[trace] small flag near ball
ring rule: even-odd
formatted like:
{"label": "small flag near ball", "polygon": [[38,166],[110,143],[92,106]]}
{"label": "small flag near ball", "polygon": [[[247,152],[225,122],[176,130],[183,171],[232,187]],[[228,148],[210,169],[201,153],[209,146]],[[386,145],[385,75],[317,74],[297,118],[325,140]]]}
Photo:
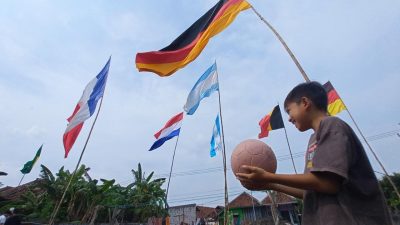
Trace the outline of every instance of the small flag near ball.
{"label": "small flag near ball", "polygon": [[271,112],[261,119],[259,123],[261,130],[261,131],[258,136],[259,140],[260,139],[264,137],[268,137],[269,133],[269,131],[278,129],[283,128],[284,128],[284,125],[280,109],[279,105],[278,105],[273,108],[272,112]]}

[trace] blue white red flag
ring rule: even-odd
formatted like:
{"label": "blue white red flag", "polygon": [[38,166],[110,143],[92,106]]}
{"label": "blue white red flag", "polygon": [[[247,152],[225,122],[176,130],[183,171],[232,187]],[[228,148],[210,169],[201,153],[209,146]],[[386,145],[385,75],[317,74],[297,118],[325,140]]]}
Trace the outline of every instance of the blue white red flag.
{"label": "blue white red flag", "polygon": [[215,123],[213,128],[213,132],[210,143],[211,146],[210,151],[210,156],[212,157],[216,156],[216,151],[221,150],[222,150],[221,141],[220,123],[219,114],[218,114],[216,118]]}
{"label": "blue white red flag", "polygon": [[199,105],[201,100],[206,97],[209,97],[214,91],[219,90],[218,78],[217,71],[217,67],[215,62],[211,67],[209,67],[199,79],[194,86],[188,96],[187,101],[184,107],[184,109],[187,113],[189,115],[193,115],[197,109]]}
{"label": "blue white red flag", "polygon": [[98,75],[88,83],[82,94],[81,98],[75,108],[71,116],[67,119],[69,123],[63,136],[63,140],[65,151],[65,158],[67,158],[68,154],[76,140],[83,126],[85,120],[91,117],[95,112],[98,100],[103,97],[105,87],[108,75],[111,57],[110,57],[108,61],[104,67]]}
{"label": "blue white red flag", "polygon": [[154,150],[162,145],[168,140],[176,136],[179,136],[181,126],[183,118],[183,112],[181,112],[170,119],[161,130],[157,132],[154,136],[157,139],[153,144],[149,150],[150,151]]}

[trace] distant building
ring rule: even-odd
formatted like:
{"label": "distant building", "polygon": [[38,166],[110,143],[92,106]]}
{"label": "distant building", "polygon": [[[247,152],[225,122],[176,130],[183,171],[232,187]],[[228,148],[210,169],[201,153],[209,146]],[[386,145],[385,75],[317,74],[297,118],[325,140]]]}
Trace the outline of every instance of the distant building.
{"label": "distant building", "polygon": [[[273,217],[271,209],[272,205],[271,197],[267,196],[260,202],[255,198],[246,192],[243,192],[228,204],[229,211],[228,216],[228,224],[231,225],[263,224],[273,224]],[[281,221],[291,224],[299,224],[299,220],[296,211],[297,201],[293,198],[289,196],[282,193],[277,193],[275,198],[275,202],[277,206],[278,213]],[[224,214],[222,210],[218,216],[219,224],[222,225],[224,220]]]}
{"label": "distant building", "polygon": [[21,196],[27,192],[27,190],[33,191],[35,193],[40,193],[44,191],[37,188],[31,188],[37,186],[37,184],[41,182],[41,179],[37,179],[35,180],[22,185],[15,187],[5,186],[7,187],[0,188],[0,202],[3,201],[15,201],[20,200]]}
{"label": "distant building", "polygon": [[195,204],[189,204],[185,205],[170,207],[168,211],[170,216],[170,225],[212,225],[216,224],[217,212],[218,208],[206,207],[202,206],[198,206]]}
{"label": "distant building", "polygon": [[[170,207],[168,210],[169,216],[169,225],[219,225],[217,220],[218,216],[218,212],[223,207],[218,207],[214,208],[210,207],[198,206],[195,204],[189,204],[185,205],[182,205]],[[150,218],[148,221],[148,225],[162,225],[162,218]]]}

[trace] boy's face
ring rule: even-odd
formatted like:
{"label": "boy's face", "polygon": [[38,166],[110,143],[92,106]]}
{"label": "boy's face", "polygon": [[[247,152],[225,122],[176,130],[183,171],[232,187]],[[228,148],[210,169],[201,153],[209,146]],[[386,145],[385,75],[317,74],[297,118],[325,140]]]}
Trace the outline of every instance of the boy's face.
{"label": "boy's face", "polygon": [[289,122],[293,123],[298,130],[302,132],[307,130],[311,128],[311,124],[309,122],[307,114],[308,103],[307,99],[305,100],[303,99],[299,102],[291,102],[287,104],[285,109],[289,116]]}

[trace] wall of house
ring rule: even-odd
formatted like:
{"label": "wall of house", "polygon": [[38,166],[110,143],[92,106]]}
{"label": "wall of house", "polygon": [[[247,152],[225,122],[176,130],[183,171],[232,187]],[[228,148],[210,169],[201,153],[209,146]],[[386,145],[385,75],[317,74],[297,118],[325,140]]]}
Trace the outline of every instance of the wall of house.
{"label": "wall of house", "polygon": [[[244,219],[244,212],[242,208],[235,208],[233,209],[229,209],[228,216],[228,225],[237,225],[233,223],[232,223],[235,217],[237,217],[238,220],[241,221]],[[223,223],[224,219],[224,213],[221,213],[219,216],[219,224],[225,224]],[[240,222],[239,224],[241,224]]]}
{"label": "wall of house", "polygon": [[[265,205],[261,206],[256,206],[253,211],[253,207],[247,207],[230,209],[229,216],[228,225],[257,224],[273,224],[273,218],[271,213],[271,209],[269,205]],[[281,205],[278,208],[282,220],[294,224],[299,224],[299,221],[293,206]],[[219,216],[219,224],[223,224],[224,217],[222,212]],[[233,221],[235,214],[239,222],[238,224],[233,223]],[[254,221],[254,212],[256,215],[256,219]]]}
{"label": "wall of house", "polygon": [[195,225],[196,221],[196,207],[193,203],[193,205],[189,205],[176,207],[172,207],[168,210],[170,217],[170,225],[181,225],[181,222],[184,222],[184,224],[191,225]]}

